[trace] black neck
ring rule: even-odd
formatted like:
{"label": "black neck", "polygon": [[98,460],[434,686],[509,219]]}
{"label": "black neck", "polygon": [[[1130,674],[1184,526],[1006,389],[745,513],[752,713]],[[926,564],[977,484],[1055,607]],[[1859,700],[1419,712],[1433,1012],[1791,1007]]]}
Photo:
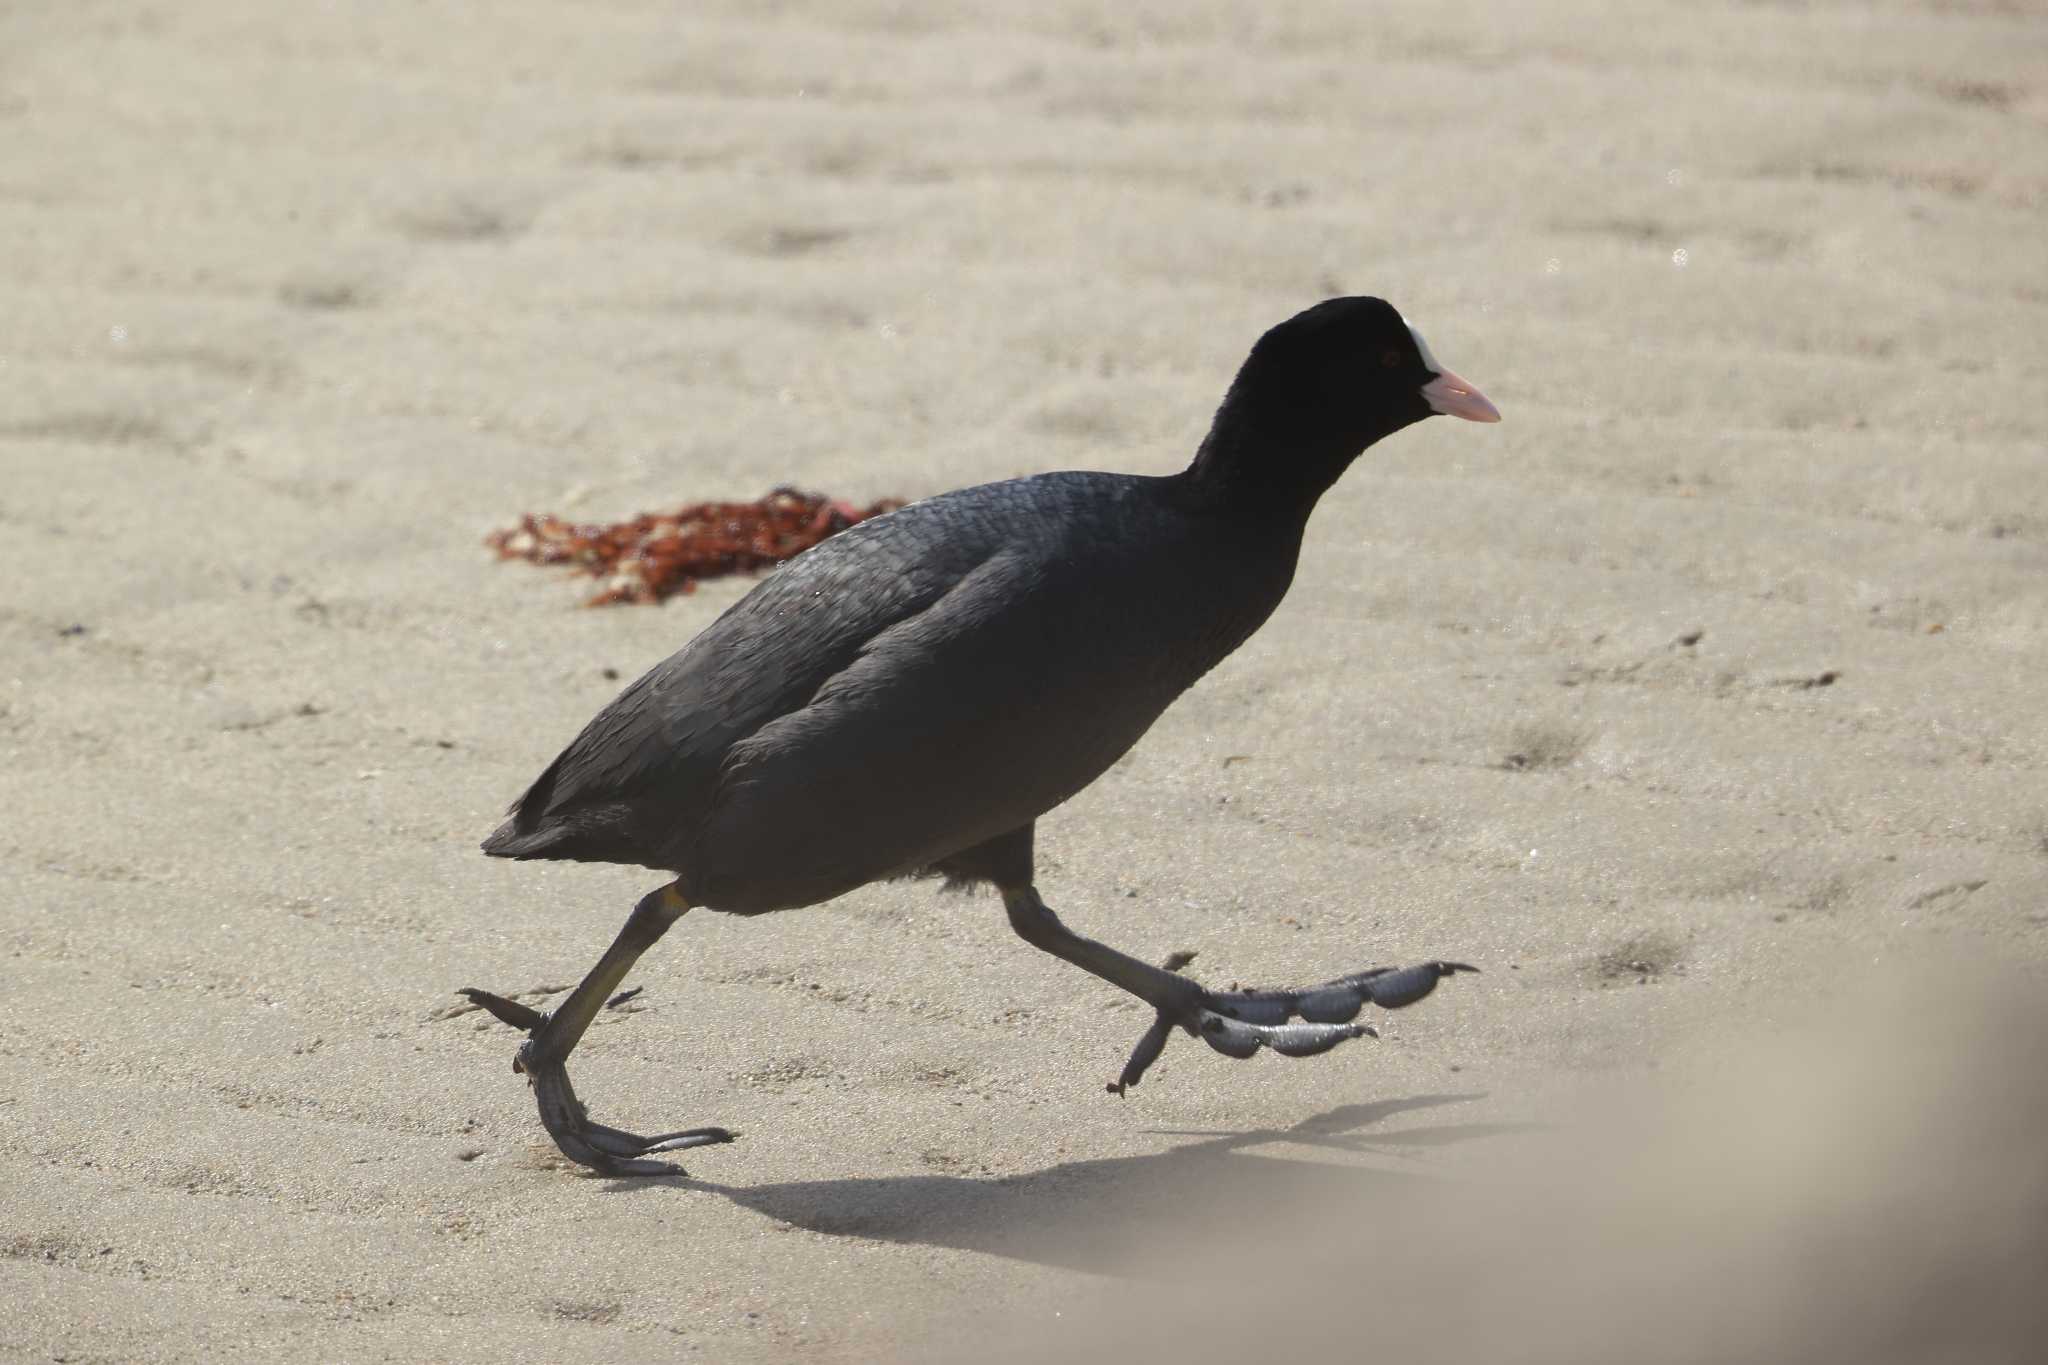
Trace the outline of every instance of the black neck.
{"label": "black neck", "polygon": [[1192,501],[1243,515],[1305,521],[1317,501],[1369,445],[1416,419],[1408,417],[1385,419],[1385,430],[1362,427],[1333,431],[1326,419],[1309,420],[1310,415],[1288,410],[1264,411],[1234,390],[1219,410],[1210,431],[1180,478]]}

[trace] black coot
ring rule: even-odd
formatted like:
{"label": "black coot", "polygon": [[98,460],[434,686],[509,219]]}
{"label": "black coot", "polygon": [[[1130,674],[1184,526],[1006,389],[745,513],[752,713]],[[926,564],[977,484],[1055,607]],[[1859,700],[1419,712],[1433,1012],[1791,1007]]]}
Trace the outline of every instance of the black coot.
{"label": "black coot", "polygon": [[1143,999],[1158,1012],[1112,1091],[1135,1084],[1178,1025],[1231,1056],[1316,1053],[1372,1030],[1352,1021],[1366,1001],[1390,1009],[1422,999],[1458,962],[1375,969],[1307,989],[1221,993],[1070,932],[1041,901],[1033,884],[1033,821],[1105,772],[1179,695],[1259,627],[1285,595],[1314,503],[1368,445],[1434,413],[1493,423],[1500,415],[1476,389],[1442,366],[1393,306],[1372,297],[1324,301],[1271,330],[1253,347],[1188,469],[1169,478],[1069,471],[947,492],[858,525],[793,559],[601,711],[538,778],[483,847],[491,856],[631,863],[674,873],[674,881],[641,899],[611,949],[552,1015],[473,989],[466,996],[529,1035],[515,1064],[532,1079],[544,1124],[567,1156],[609,1174],[670,1172],[644,1156],[731,1140],[717,1127],[643,1137],[592,1122],[570,1086],[564,1061],[638,956],[690,907],[752,915],[814,904],[879,879],[932,872],[957,883],[993,883],[1022,938]]}

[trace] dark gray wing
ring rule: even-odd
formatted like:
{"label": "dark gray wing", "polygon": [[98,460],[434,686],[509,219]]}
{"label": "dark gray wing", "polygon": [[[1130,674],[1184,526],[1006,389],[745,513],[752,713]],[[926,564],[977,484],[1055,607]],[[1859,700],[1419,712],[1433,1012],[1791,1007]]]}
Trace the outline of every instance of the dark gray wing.
{"label": "dark gray wing", "polygon": [[755,912],[818,902],[879,878],[909,874],[1032,822],[1094,781],[1133,745],[1175,699],[1263,621],[1285,592],[1290,566],[1285,556],[1233,554],[1233,539],[1174,512],[1132,480],[1111,495],[1064,507],[1038,534],[1013,534],[928,608],[888,626],[800,707],[783,713],[734,745],[696,843],[681,854],[693,900],[717,909]]}

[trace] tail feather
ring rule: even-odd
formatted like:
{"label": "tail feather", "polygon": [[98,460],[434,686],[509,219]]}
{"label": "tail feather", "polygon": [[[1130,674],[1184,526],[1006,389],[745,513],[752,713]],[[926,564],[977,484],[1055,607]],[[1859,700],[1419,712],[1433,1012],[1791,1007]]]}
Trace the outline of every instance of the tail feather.
{"label": "tail feather", "polygon": [[551,828],[546,819],[561,762],[560,756],[507,809],[507,818],[481,845],[484,852],[493,857],[528,858],[549,856],[542,850],[557,841],[565,831],[558,827]]}

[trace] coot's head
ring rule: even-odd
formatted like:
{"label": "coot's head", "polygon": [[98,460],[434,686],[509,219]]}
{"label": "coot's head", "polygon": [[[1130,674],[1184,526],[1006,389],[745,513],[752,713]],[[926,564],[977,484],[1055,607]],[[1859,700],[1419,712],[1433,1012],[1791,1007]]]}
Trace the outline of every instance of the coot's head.
{"label": "coot's head", "polygon": [[1240,495],[1255,487],[1275,493],[1305,494],[1312,502],[1366,446],[1433,414],[1497,423],[1501,414],[1474,386],[1438,362],[1420,333],[1390,303],[1369,296],[1325,300],[1271,329],[1257,342],[1233,383],[1192,473],[1217,488],[1227,485]]}
{"label": "coot's head", "polygon": [[1398,415],[1401,426],[1437,413],[1487,423],[1500,421],[1500,413],[1477,389],[1437,361],[1419,332],[1391,305],[1376,297],[1350,297],[1325,300],[1266,332],[1254,348],[1240,378],[1254,376],[1261,389],[1289,399],[1333,424],[1370,428]]}

